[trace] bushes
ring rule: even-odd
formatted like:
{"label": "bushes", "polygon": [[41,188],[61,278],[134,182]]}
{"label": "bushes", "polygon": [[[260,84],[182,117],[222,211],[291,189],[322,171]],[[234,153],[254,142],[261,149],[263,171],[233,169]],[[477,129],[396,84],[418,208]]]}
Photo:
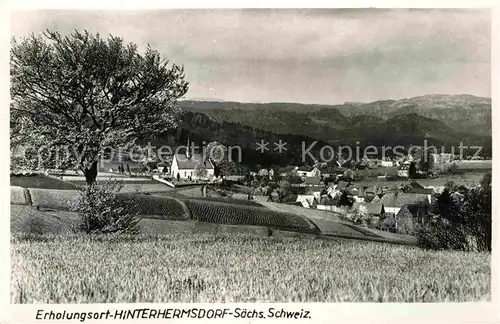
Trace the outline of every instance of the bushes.
{"label": "bushes", "polygon": [[434,217],[418,227],[416,231],[419,246],[429,249],[450,249],[466,251],[491,251],[492,228],[491,209],[491,175],[487,174],[481,183],[480,187],[469,189],[462,187],[455,190],[445,189],[442,194],[438,195],[436,201],[433,206]]}
{"label": "bushes", "polygon": [[438,250],[449,250],[472,251],[477,250],[477,244],[475,244],[473,239],[467,233],[468,231],[466,227],[448,222],[438,216],[429,223],[417,226],[416,231],[417,241],[417,245],[425,249]]}
{"label": "bushes", "polygon": [[137,234],[139,230],[138,223],[140,219],[136,217],[135,206],[130,200],[118,199],[118,195],[123,186],[120,182],[107,181],[101,184],[95,184],[88,186],[80,191],[80,196],[72,206],[73,211],[77,212],[81,216],[79,228],[88,234],[99,233],[113,233],[117,232],[122,233]]}

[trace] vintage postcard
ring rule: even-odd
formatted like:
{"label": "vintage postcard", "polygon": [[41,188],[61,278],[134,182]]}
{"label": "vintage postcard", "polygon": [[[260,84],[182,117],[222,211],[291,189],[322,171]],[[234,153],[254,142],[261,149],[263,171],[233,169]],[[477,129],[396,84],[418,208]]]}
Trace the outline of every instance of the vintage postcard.
{"label": "vintage postcard", "polygon": [[10,13],[9,53],[10,187],[10,304],[101,304],[96,308],[35,307],[25,318],[34,322],[77,322],[103,320],[177,320],[186,319],[238,321],[275,320],[326,321],[316,303],[415,303],[492,303],[492,183],[493,153],[492,88],[493,8],[365,8],[190,8],[158,8],[146,10],[94,9],[45,9],[15,10]]}

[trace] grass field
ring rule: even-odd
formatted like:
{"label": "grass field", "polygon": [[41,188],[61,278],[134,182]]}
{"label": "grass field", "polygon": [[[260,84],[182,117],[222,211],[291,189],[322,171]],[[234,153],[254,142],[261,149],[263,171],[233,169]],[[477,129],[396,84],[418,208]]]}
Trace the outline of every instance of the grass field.
{"label": "grass field", "polygon": [[[417,179],[416,181],[423,186],[444,186],[447,182],[452,181],[459,185],[463,185],[467,186],[478,185],[484,176],[486,172],[466,172],[462,174],[452,175],[443,175],[438,178],[434,179]],[[386,186],[390,188],[401,185],[404,185],[408,181],[402,181],[398,180],[392,181],[381,181],[376,178],[372,179],[366,179],[359,181],[354,182],[354,186],[365,186],[369,187],[375,185],[382,187]]]}
{"label": "grass field", "polygon": [[17,186],[27,188],[40,188],[49,189],[70,190],[74,190],[79,189],[77,185],[40,174],[36,175],[28,176],[18,176],[10,175],[10,186]]}
{"label": "grass field", "polygon": [[490,254],[448,252],[428,252],[417,248],[364,242],[343,242],[298,238],[266,238],[249,235],[225,234],[184,234],[180,235],[144,236],[133,239],[122,236],[107,236],[49,235],[32,238],[12,238],[12,263],[11,302],[19,303],[191,302],[240,302],[259,301],[282,302],[288,301],[303,302],[369,301],[376,302],[433,302],[490,300]]}

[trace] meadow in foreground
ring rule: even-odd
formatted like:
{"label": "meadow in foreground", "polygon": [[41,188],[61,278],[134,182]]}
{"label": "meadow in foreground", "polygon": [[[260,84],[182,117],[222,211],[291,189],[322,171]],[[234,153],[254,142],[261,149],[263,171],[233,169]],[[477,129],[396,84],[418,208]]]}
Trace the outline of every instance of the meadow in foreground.
{"label": "meadow in foreground", "polygon": [[19,235],[12,239],[12,263],[11,302],[18,303],[188,302],[238,302],[263,301],[284,302],[288,301],[303,302],[371,301],[376,302],[432,302],[490,300],[490,254],[454,252],[431,252],[412,247],[375,243],[297,238],[263,237],[229,234],[176,235],[127,237],[117,235],[109,236],[54,235],[24,237]]}

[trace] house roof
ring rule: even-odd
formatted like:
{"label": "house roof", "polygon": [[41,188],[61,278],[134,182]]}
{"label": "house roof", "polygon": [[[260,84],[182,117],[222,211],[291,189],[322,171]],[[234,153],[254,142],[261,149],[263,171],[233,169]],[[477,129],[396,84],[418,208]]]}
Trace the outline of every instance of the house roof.
{"label": "house roof", "polygon": [[411,188],[416,189],[424,189],[424,187],[422,185],[415,181],[410,181],[409,184]]}
{"label": "house roof", "polygon": [[302,166],[298,168],[298,171],[307,172],[309,172],[313,170],[315,168],[311,166]]}
{"label": "house roof", "polygon": [[406,209],[412,216],[417,217],[420,215],[425,214],[427,214],[428,210],[419,208],[419,206],[415,205],[406,205],[402,207],[402,209]]}
{"label": "house roof", "polygon": [[381,202],[381,198],[377,195],[372,199],[371,203],[379,203]]}
{"label": "house roof", "polygon": [[301,202],[306,200],[313,201],[315,197],[313,196],[315,195],[298,195],[296,199],[296,201],[300,201]]}
{"label": "house roof", "polygon": [[413,215],[413,213],[411,213],[407,205],[404,205],[399,211],[397,214],[397,218],[411,218]]}
{"label": "house roof", "polygon": [[370,214],[379,215],[382,213],[383,209],[383,205],[380,203],[373,203],[359,202],[355,202],[352,207],[352,210],[355,211],[359,210],[360,207],[366,207],[367,212]]}
{"label": "house roof", "polygon": [[427,195],[431,195],[435,192],[434,191],[433,189],[425,188],[410,188],[408,191],[408,193],[423,194]]}
{"label": "house roof", "polygon": [[180,170],[191,169],[195,169],[196,165],[199,163],[203,163],[206,169],[212,169],[214,168],[211,162],[208,160],[203,161],[202,155],[200,154],[194,154],[189,158],[187,158],[185,154],[176,154],[175,153],[174,158],[177,162],[178,167]]}
{"label": "house roof", "polygon": [[346,189],[349,185],[349,183],[345,181],[339,181],[337,185],[336,189],[341,190]]}
{"label": "house roof", "polygon": [[380,201],[384,206],[389,207],[401,207],[405,205],[414,205],[420,202],[427,204],[428,202],[427,195],[423,194],[408,193],[398,192],[392,192],[384,194]]}

